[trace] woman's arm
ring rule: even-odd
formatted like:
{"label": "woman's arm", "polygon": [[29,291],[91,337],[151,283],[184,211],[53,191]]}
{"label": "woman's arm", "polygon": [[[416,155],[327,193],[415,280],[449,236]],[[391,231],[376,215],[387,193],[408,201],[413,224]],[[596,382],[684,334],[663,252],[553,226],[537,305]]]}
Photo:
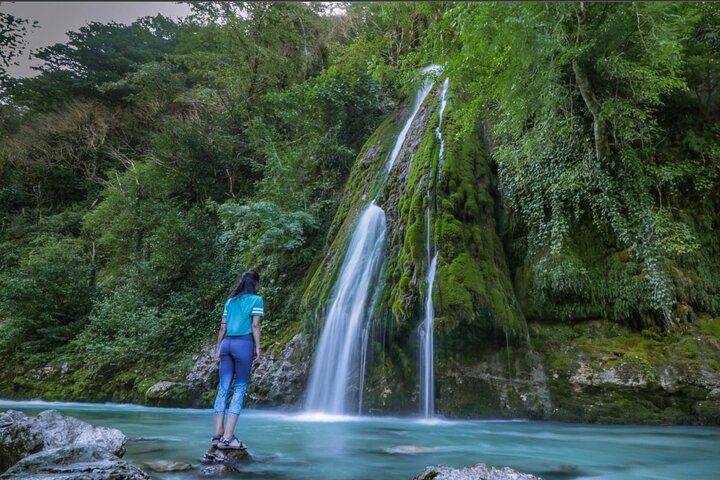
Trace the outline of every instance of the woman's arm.
{"label": "woman's arm", "polygon": [[260,322],[262,317],[258,316],[252,316],[252,333],[254,341],[255,349],[254,353],[253,360],[257,360],[260,355],[260,343],[261,327]]}

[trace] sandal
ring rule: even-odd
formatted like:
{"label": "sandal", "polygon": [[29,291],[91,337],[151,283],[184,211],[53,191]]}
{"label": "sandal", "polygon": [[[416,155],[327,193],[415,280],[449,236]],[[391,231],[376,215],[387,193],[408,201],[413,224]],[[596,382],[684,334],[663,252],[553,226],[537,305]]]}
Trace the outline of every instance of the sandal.
{"label": "sandal", "polygon": [[246,450],[247,446],[234,435],[229,441],[227,438],[223,437],[220,439],[216,447],[221,450],[229,449],[240,450]]}
{"label": "sandal", "polygon": [[213,447],[217,447],[222,438],[222,435],[213,435],[211,439],[211,444]]}

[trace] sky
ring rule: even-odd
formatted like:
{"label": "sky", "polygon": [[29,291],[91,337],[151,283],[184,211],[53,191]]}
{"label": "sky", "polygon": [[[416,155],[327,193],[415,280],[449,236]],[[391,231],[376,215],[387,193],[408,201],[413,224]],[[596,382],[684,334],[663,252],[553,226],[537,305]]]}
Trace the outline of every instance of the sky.
{"label": "sky", "polygon": [[22,18],[39,22],[39,27],[29,32],[26,38],[28,45],[22,56],[17,58],[19,66],[12,65],[7,69],[10,75],[16,77],[34,76],[38,73],[29,68],[34,65],[38,65],[38,61],[28,60],[28,54],[35,49],[67,41],[66,32],[76,30],[92,21],[105,23],[111,21],[127,24],[141,17],[159,14],[176,19],[190,14],[190,5],[171,2],[67,2],[11,2],[1,1],[0,11]]}

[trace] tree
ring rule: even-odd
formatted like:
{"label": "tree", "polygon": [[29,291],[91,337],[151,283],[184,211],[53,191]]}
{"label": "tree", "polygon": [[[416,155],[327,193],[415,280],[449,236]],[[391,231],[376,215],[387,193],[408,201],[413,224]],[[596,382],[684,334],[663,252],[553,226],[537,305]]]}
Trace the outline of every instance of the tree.
{"label": "tree", "polygon": [[22,54],[27,44],[25,37],[28,31],[28,27],[37,28],[37,20],[30,25],[28,20],[17,17],[6,13],[0,12],[0,88],[8,78],[7,68],[12,65],[19,65],[16,59]]}
{"label": "tree", "polygon": [[118,81],[145,63],[162,60],[165,55],[173,52],[177,41],[177,24],[171,20],[160,15],[142,18],[128,25],[111,22],[107,24],[92,22],[76,31],[67,33],[70,39],[66,44],[57,44],[39,49],[33,56],[44,62],[41,66],[32,68],[40,72],[39,76],[13,82],[9,90],[15,101],[38,110],[47,110],[56,108],[72,97],[94,98],[117,104],[130,91],[117,89],[104,93],[99,89],[105,83]]}

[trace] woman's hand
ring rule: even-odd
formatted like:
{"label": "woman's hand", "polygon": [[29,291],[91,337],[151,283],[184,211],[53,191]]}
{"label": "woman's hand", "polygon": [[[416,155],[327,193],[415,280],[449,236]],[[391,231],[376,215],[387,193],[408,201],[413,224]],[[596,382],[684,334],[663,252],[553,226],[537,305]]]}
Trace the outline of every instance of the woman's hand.
{"label": "woman's hand", "polygon": [[259,346],[255,346],[253,358],[253,361],[256,361],[260,356],[260,348]]}

